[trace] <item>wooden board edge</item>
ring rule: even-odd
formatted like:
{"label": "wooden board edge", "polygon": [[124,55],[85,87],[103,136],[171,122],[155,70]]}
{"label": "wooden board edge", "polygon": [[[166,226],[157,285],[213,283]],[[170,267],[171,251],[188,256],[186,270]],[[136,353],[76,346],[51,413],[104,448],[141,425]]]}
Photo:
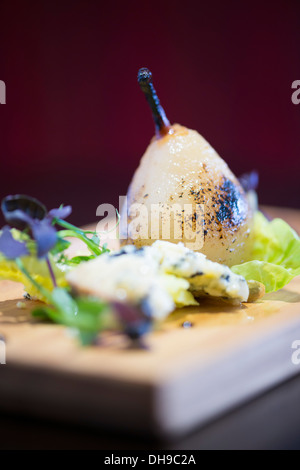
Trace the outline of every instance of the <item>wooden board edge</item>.
{"label": "wooden board edge", "polygon": [[186,375],[182,375],[179,380],[175,378],[164,383],[157,389],[155,416],[156,428],[156,434],[162,437],[169,438],[179,437],[202,425],[226,411],[227,412],[247,401],[290,378],[300,374],[300,365],[293,364],[292,359],[293,350],[291,345],[295,339],[300,339],[300,317],[283,328],[257,337],[255,342],[246,344],[235,351],[230,352],[199,370],[195,368],[187,371]]}

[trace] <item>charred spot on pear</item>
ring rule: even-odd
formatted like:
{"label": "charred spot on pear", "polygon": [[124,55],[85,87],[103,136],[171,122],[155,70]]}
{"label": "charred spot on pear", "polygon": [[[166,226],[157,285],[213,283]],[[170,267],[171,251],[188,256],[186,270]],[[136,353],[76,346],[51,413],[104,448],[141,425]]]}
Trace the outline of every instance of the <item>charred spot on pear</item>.
{"label": "charred spot on pear", "polygon": [[[138,247],[152,244],[157,238],[166,239],[173,243],[182,242],[188,246],[200,227],[203,238],[203,246],[195,250],[204,253],[209,259],[231,266],[248,260],[251,250],[251,231],[253,215],[245,193],[239,182],[225,162],[211,146],[197,131],[189,129],[178,124],[170,125],[153,86],[151,72],[144,68],[139,71],[138,80],[152,111],[156,132],[140,162],[129,187],[127,195],[127,205],[122,208],[120,234],[121,244],[133,244]],[[201,223],[197,225],[197,208],[201,207]],[[185,207],[193,208],[185,215]],[[154,221],[158,227],[153,231]],[[159,206],[159,213],[155,212]]]}

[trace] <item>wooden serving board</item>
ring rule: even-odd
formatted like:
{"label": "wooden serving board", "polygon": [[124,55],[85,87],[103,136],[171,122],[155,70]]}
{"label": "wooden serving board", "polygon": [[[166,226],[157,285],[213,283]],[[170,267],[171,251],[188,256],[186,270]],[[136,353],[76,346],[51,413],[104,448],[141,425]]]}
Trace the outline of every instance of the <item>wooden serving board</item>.
{"label": "wooden serving board", "polygon": [[[4,336],[6,344],[6,365],[0,365],[0,408],[10,412],[19,412],[73,422],[140,432],[168,437],[180,435],[293,376],[300,373],[300,366],[292,363],[292,343],[300,338],[300,276],[282,290],[265,296],[263,300],[237,308],[205,300],[200,307],[185,308],[174,312],[159,329],[148,336],[146,342],[148,349],[140,350],[130,348],[127,339],[119,335],[106,334],[98,346],[82,348],[76,343],[69,330],[61,326],[42,323],[32,318],[30,313],[34,302],[27,300],[25,308],[17,308],[17,300],[22,300],[23,290],[21,285],[7,281],[0,282],[0,334]],[[288,220],[300,232],[300,212],[291,210],[267,209],[268,213],[276,214]],[[188,328],[181,327],[184,321],[190,321],[194,327]]]}

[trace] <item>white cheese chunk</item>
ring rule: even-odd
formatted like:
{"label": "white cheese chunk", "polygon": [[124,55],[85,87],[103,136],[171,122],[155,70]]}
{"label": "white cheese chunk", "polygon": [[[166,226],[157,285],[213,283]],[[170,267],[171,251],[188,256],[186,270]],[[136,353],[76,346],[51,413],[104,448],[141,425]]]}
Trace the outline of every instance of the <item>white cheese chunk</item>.
{"label": "white cheese chunk", "polygon": [[247,301],[249,293],[247,283],[243,277],[235,274],[227,267],[208,260],[203,254],[193,252],[180,243],[176,245],[165,241],[156,241],[152,246],[148,246],[138,249],[133,246],[127,246],[114,253],[106,253],[92,260],[82,264],[67,274],[67,280],[77,291],[99,297],[105,300],[127,303],[140,307],[146,314],[158,319],[164,318],[175,309],[175,306],[195,305],[199,303],[194,299],[204,295],[225,298],[237,302]]}
{"label": "white cheese chunk", "polygon": [[67,280],[78,291],[86,294],[96,296],[108,301],[114,301],[132,304],[138,306],[142,306],[147,313],[157,318],[164,318],[176,308],[172,298],[168,293],[160,279],[159,270],[159,263],[145,252],[128,249],[112,254],[104,254],[88,262],[82,264],[67,274]]}
{"label": "white cheese chunk", "polygon": [[192,251],[185,247],[182,243],[174,244],[164,241],[156,241],[151,247],[160,253],[160,265],[163,272],[172,274],[187,279],[190,285],[190,290],[196,297],[202,294],[207,294],[211,296],[235,300],[239,302],[247,301],[249,294],[249,289],[246,280],[241,276],[234,274],[229,267],[208,260],[205,255]]}

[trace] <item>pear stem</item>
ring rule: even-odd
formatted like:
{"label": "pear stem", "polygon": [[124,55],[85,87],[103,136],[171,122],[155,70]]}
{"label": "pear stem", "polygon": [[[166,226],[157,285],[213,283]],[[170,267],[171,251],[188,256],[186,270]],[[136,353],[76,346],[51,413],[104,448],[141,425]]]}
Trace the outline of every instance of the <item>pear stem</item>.
{"label": "pear stem", "polygon": [[165,135],[169,132],[170,128],[170,123],[166,116],[165,112],[161,105],[156,92],[153,85],[152,80],[152,74],[150,70],[146,68],[141,68],[138,72],[138,81],[139,85],[145,96],[151,109],[155,125],[156,133],[158,137]]}

